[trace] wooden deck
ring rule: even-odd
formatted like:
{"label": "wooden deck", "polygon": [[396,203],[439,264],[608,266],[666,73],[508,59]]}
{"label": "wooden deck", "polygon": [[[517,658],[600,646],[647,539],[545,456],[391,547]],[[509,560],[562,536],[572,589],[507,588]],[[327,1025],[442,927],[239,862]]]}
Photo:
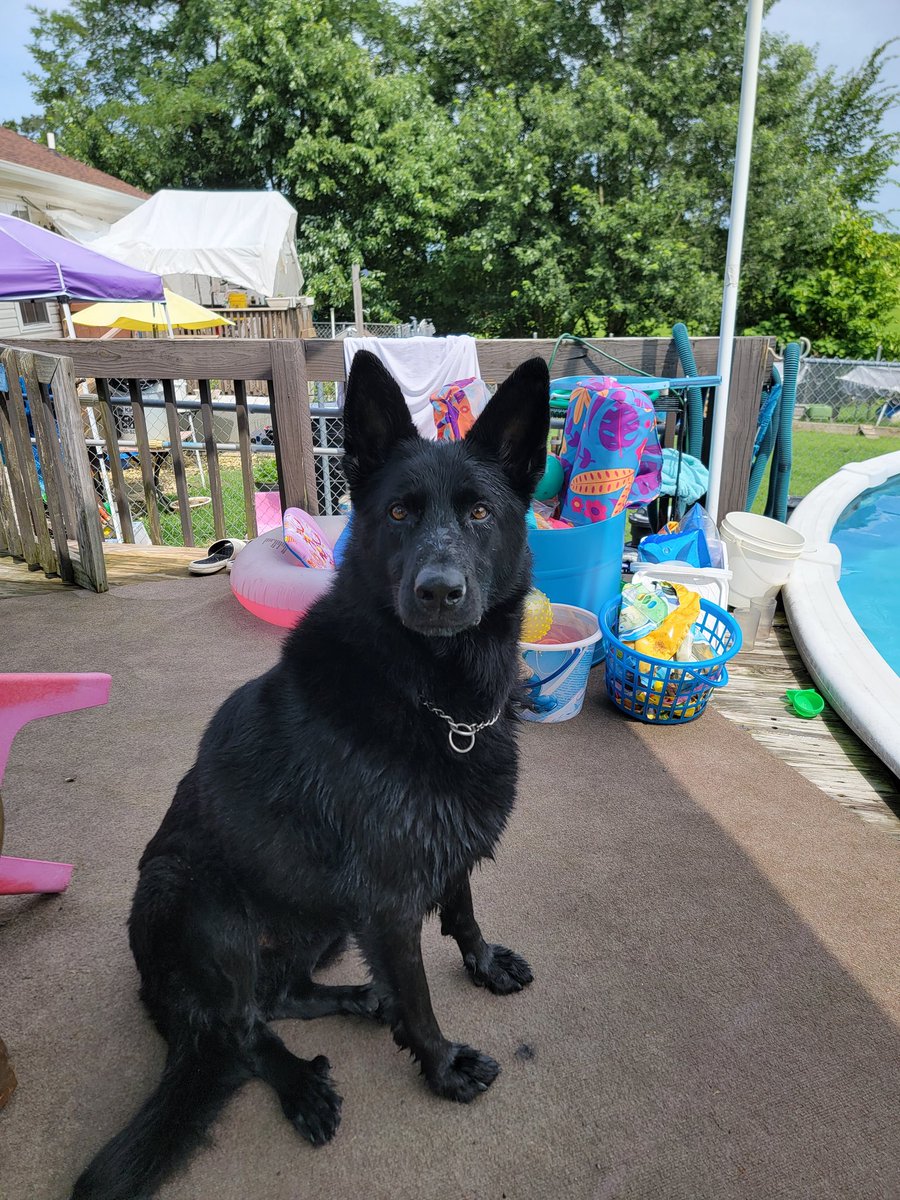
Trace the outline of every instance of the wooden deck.
{"label": "wooden deck", "polygon": [[[185,547],[120,545],[104,542],[103,550],[110,586],[141,581],[155,580],[188,575],[188,563],[205,553],[202,549]],[[58,577],[48,578],[40,571],[30,571],[25,564],[6,557],[0,557],[0,599],[33,593],[35,589],[46,591],[67,587]]]}
{"label": "wooden deck", "polygon": [[[784,615],[779,613],[770,639],[751,650],[741,652],[730,667],[731,683],[715,702],[716,710],[737,724],[819,788],[825,794],[900,841],[900,783],[830,709],[812,722],[794,717],[783,698],[786,688],[813,686],[794,645]],[[110,586],[188,575],[187,564],[201,552],[194,548],[153,546],[125,546],[106,543],[103,547]],[[8,558],[0,558],[0,599],[65,587],[59,579],[47,579],[41,571],[34,572]]]}
{"label": "wooden deck", "polygon": [[729,666],[730,684],[715,701],[716,711],[738,724],[754,738],[839,803],[900,840],[900,782],[830,708],[813,721],[796,718],[783,696],[787,688],[808,688],[814,685],[794,644],[784,613],[778,612],[770,639],[748,651],[742,651]]}

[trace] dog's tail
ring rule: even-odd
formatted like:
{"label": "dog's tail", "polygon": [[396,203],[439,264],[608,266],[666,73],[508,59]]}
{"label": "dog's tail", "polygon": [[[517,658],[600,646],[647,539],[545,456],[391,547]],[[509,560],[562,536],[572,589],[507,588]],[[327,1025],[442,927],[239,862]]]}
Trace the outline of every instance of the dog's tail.
{"label": "dog's tail", "polygon": [[104,1147],[78,1179],[73,1190],[71,1200],[148,1200],[159,1186],[205,1139],[206,1131],[229,1097],[250,1074],[237,1057],[223,1046],[171,1046],[160,1084],[127,1126]]}

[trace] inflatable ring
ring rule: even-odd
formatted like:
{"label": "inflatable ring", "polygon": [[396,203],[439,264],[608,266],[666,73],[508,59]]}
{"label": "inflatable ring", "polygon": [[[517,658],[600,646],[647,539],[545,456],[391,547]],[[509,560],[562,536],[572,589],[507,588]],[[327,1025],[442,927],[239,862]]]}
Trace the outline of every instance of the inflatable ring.
{"label": "inflatable ring", "polygon": [[[285,628],[296,625],[313,603],[330,589],[336,575],[334,570],[305,567],[291,552],[283,540],[283,528],[279,527],[266,532],[249,542],[233,560],[230,578],[232,591],[243,606],[254,615],[272,624]],[[346,517],[315,517],[329,544],[333,547],[346,525]]]}

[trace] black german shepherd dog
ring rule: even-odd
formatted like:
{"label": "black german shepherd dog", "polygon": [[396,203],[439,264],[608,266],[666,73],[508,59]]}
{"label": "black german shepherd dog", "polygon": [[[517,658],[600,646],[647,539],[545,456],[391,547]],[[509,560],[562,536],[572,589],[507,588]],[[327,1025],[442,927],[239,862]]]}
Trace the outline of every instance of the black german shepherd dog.
{"label": "black german shepherd dog", "polygon": [[[517,777],[514,705],[522,602],[531,581],[524,514],[545,462],[549,415],[549,376],[543,360],[528,360],[501,385],[463,442],[435,443],[419,438],[396,382],[374,356],[360,351],[349,375],[345,411],[345,462],[354,509],[352,534],[334,586],[287,639],[279,665],[236,691],[215,715],[161,825],[144,852],[129,924],[130,944],[141,975],[141,997],[169,1049],[161,1084],[126,1127],[101,1151],[75,1184],[72,1200],[144,1200],[197,1145],[229,1096],[249,1077],[261,1078],[275,1090],[287,1119],[315,1146],[329,1141],[338,1127],[341,1106],[324,1055],[306,1060],[293,1055],[267,1024],[271,1020],[354,1013],[388,1022],[399,1045],[410,1049],[434,1093],[467,1103],[489,1088],[501,1068],[488,1055],[444,1037],[433,1012],[419,944],[424,916],[439,909],[442,932],[455,938],[472,981],[499,994],[517,992],[533,978],[520,955],[484,939],[474,916],[469,877],[474,865],[491,856],[513,808]],[[371,983],[324,987],[311,976],[341,951],[352,936],[369,966]]]}

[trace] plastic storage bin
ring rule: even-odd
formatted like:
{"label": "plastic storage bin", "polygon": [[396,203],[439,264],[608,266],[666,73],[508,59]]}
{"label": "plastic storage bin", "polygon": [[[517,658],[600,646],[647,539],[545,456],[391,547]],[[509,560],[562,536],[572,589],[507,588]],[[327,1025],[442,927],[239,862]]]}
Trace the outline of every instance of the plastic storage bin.
{"label": "plastic storage bin", "polygon": [[690,564],[673,560],[662,564],[635,562],[632,572],[633,579],[641,578],[657,581],[667,580],[681,584],[700,595],[702,599],[706,599],[724,609],[728,608],[730,584],[732,573],[729,564],[727,547],[722,543],[724,562],[723,568],[708,567],[704,568],[695,567]]}
{"label": "plastic storage bin", "polygon": [[697,719],[704,712],[712,692],[727,685],[729,675],[725,664],[741,649],[741,632],[734,618],[723,609],[705,600],[701,600],[701,617],[695,626],[714,651],[714,658],[683,663],[655,658],[640,654],[618,638],[618,617],[621,600],[617,598],[608,603],[600,616],[605,649],[605,682],[609,697],[621,711],[646,723],[682,724]]}

